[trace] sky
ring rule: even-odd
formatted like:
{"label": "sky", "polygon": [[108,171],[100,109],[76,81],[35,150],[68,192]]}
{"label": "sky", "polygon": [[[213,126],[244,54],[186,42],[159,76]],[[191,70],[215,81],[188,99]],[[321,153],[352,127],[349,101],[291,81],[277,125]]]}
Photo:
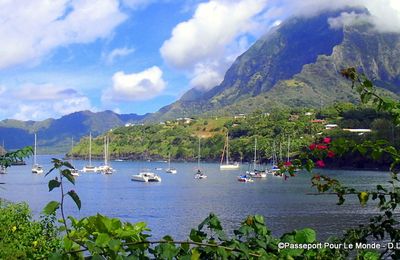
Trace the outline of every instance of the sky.
{"label": "sky", "polygon": [[191,88],[207,90],[217,85],[223,80],[224,74],[237,57],[245,51],[260,37],[289,17],[296,15],[309,16],[317,14],[322,10],[340,8],[344,6],[366,6],[371,15],[367,17],[351,13],[344,13],[329,20],[331,26],[337,28],[361,19],[373,23],[376,30],[388,32],[400,32],[400,0],[185,0],[2,0],[0,4],[0,119],[41,120],[60,117],[73,112],[84,110],[98,111],[112,110],[118,113],[133,113],[142,114],[155,111],[175,101]]}

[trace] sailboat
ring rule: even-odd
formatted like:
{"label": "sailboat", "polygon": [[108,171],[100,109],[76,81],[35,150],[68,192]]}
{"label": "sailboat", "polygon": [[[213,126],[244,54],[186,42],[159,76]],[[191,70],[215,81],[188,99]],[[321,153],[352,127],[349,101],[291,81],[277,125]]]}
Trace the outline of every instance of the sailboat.
{"label": "sailboat", "polygon": [[[232,164],[233,163],[229,163],[229,135],[227,132],[226,137],[226,139],[222,155],[221,157],[220,170],[233,170],[238,169],[240,165],[236,162]],[[225,163],[223,163],[224,157],[225,154]]]}
{"label": "sailboat", "polygon": [[267,176],[265,172],[256,169],[257,165],[257,138],[255,138],[254,154],[253,165],[253,171],[248,172],[249,175],[254,178],[266,178]]}
{"label": "sailboat", "polygon": [[[4,165],[0,165],[0,174],[6,174],[7,172],[6,167]],[[6,152],[4,143],[4,139],[3,142],[1,149],[0,149],[2,154],[1,157],[4,157]]]}
{"label": "sailboat", "polygon": [[[70,163],[73,167],[73,155],[72,150],[74,145],[74,141],[72,136],[71,141],[71,156]],[[77,177],[79,176],[79,172],[78,170],[74,168],[75,169],[71,169],[70,171],[72,176]]]}
{"label": "sailboat", "polygon": [[35,132],[34,137],[34,156],[33,160],[32,173],[37,174],[42,174],[44,171],[42,167],[42,166],[37,163],[37,136]]}
{"label": "sailboat", "polygon": [[201,149],[200,144],[201,144],[200,142],[201,140],[199,136],[198,143],[198,158],[197,167],[197,171],[194,177],[196,179],[203,179],[207,178],[207,175],[206,175],[201,171],[200,166],[200,147]]}
{"label": "sailboat", "polygon": [[178,171],[174,168],[171,168],[171,163],[170,154],[169,152],[168,161],[168,168],[166,169],[166,173],[176,174],[177,172]]}
{"label": "sailboat", "polygon": [[106,136],[104,138],[104,165],[102,165],[98,167],[98,171],[99,171],[105,174],[112,174],[115,170],[110,166],[108,162],[109,160],[109,138],[110,137]]}
{"label": "sailboat", "polygon": [[92,137],[90,132],[89,139],[89,164],[85,166],[84,167],[81,171],[85,173],[96,173],[98,170],[98,168],[94,166],[92,166],[91,155],[91,147],[92,149],[91,145]]}
{"label": "sailboat", "polygon": [[278,160],[276,152],[275,140],[273,143],[273,149],[272,160],[272,164],[271,169],[267,169],[266,172],[272,174],[274,176],[280,176],[275,174],[276,172],[277,174],[280,169],[277,164],[279,162],[277,162]]}

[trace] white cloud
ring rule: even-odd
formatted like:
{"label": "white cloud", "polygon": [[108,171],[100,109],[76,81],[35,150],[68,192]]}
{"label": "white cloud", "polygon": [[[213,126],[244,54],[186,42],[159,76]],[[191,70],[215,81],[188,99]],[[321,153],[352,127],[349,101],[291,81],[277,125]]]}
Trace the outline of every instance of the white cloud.
{"label": "white cloud", "polygon": [[[347,7],[362,7],[367,8],[371,15],[369,21],[374,25],[377,30],[385,32],[400,32],[400,1],[396,0],[338,0],[334,1],[328,0],[321,0],[317,1],[313,0],[299,0],[295,1],[291,0],[270,0],[268,3],[269,6],[273,6],[267,16],[266,19],[277,18],[284,18],[289,16],[298,15],[311,16],[319,13],[323,10],[334,10]],[[342,22],[349,23],[359,21],[361,17],[348,14],[346,17],[342,16],[343,19]],[[351,20],[350,18],[355,18],[355,20]]]}
{"label": "white cloud", "polygon": [[343,12],[337,17],[333,17],[328,19],[328,22],[331,28],[337,29],[346,26],[360,22],[362,23],[367,22],[371,19],[370,18],[367,14],[361,14],[353,12],[347,13],[349,12]]}
{"label": "white cloud", "polygon": [[154,66],[141,72],[129,74],[125,74],[125,72],[121,71],[115,73],[112,78],[113,84],[112,88],[108,89],[104,92],[102,97],[103,101],[119,101],[142,100],[147,100],[155,97],[161,93],[165,89],[166,83],[162,78],[163,72],[158,66]]}
{"label": "white cloud", "polygon": [[261,0],[243,0],[241,1],[212,1],[200,4],[196,10],[194,16],[188,21],[183,22],[179,24],[173,29],[171,38],[164,42],[160,50],[161,54],[168,64],[178,68],[186,68],[195,64],[199,61],[210,58],[213,56],[222,56],[225,46],[235,40],[239,34],[247,32],[251,30],[251,18],[255,15],[262,11],[265,1]]}
{"label": "white cloud", "polygon": [[49,53],[57,47],[64,46],[75,43],[88,43],[100,38],[104,38],[110,35],[114,28],[126,19],[126,15],[119,10],[119,4],[118,0],[61,0],[57,1],[39,0],[35,1],[21,0],[16,1],[0,1],[0,19],[1,23],[0,32],[0,69],[28,62],[37,62],[45,55]]}
{"label": "white cloud", "polygon": [[208,89],[220,83],[226,70],[232,62],[243,49],[243,43],[247,43],[244,49],[248,48],[247,33],[255,33],[258,29],[258,24],[256,16],[264,9],[267,0],[239,0],[235,1],[221,0],[212,0],[208,2],[199,4],[192,18],[175,26],[172,32],[171,38],[165,41],[160,49],[160,52],[166,63],[173,67],[189,72],[191,79],[191,86],[203,89]]}
{"label": "white cloud", "polygon": [[79,93],[75,89],[65,88],[51,84],[26,84],[12,90],[3,87],[4,91],[0,92],[0,116],[3,118],[10,118],[22,120],[42,120],[51,117],[59,117],[73,112],[90,109],[90,110],[94,110],[90,103],[89,98]]}
{"label": "white cloud", "polygon": [[113,50],[107,55],[106,55],[105,59],[107,64],[113,64],[115,59],[123,57],[129,55],[135,51],[135,49],[134,48],[130,48],[124,47],[122,48],[117,48]]}

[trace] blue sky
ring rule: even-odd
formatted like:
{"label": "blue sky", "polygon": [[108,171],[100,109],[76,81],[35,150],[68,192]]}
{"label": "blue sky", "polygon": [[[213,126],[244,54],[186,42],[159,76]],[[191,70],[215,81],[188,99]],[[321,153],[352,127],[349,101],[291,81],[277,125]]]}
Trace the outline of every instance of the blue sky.
{"label": "blue sky", "polygon": [[[108,109],[121,113],[135,113],[142,114],[155,111],[175,101],[190,88],[209,89],[220,83],[226,71],[238,55],[244,52],[258,38],[291,15],[312,15],[323,9],[340,7],[347,4],[368,6],[377,27],[389,31],[400,31],[400,5],[398,0],[340,0],[336,1],[320,0],[185,0],[59,0],[55,1],[39,0],[8,0],[0,3],[0,114],[0,119],[11,118],[25,120],[42,120],[50,117],[57,118],[63,115],[82,110],[102,111]],[[339,17],[339,24],[355,19],[350,13]]]}

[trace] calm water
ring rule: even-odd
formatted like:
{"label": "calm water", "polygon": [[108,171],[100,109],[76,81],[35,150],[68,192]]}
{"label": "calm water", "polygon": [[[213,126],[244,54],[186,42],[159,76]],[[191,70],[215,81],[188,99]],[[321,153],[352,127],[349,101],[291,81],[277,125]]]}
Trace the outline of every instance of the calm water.
{"label": "calm water", "polygon": [[[299,228],[310,227],[318,230],[318,238],[322,240],[332,235],[341,234],[343,229],[357,225],[376,211],[373,205],[362,209],[356,200],[348,200],[343,206],[336,206],[337,198],[329,195],[315,196],[304,194],[315,191],[310,185],[310,174],[300,172],[297,177],[285,180],[268,176],[267,180],[257,180],[253,183],[239,183],[236,178],[240,173],[248,169],[243,165],[241,170],[220,172],[218,164],[201,164],[208,178],[204,180],[193,179],[196,164],[188,163],[171,163],[171,166],[177,168],[178,174],[172,175],[155,170],[162,178],[162,183],[142,183],[130,181],[130,176],[137,173],[143,168],[166,168],[167,164],[163,162],[112,162],[112,166],[118,171],[112,175],[92,174],[82,174],[77,179],[75,188],[82,201],[82,208],[80,212],[69,199],[66,206],[67,214],[82,217],[99,213],[112,217],[117,217],[129,222],[146,221],[157,239],[168,233],[178,240],[188,236],[191,228],[196,227],[211,212],[216,213],[221,219],[225,229],[232,230],[249,214],[260,214],[265,216],[268,227],[277,235]],[[32,174],[30,161],[27,166],[12,166],[6,175],[0,175],[0,182],[6,183],[0,191],[0,197],[16,202],[27,201],[36,217],[49,200],[59,200],[59,191],[49,193],[47,184],[53,173],[46,177]],[[350,186],[371,188],[379,183],[384,183],[390,174],[383,172],[359,171],[330,171],[326,170],[322,172],[338,179]],[[39,156],[38,161],[46,170],[50,169],[50,156]],[[85,163],[84,161],[74,161],[76,168],[81,169]],[[94,161],[92,165],[101,165],[100,161]]]}

